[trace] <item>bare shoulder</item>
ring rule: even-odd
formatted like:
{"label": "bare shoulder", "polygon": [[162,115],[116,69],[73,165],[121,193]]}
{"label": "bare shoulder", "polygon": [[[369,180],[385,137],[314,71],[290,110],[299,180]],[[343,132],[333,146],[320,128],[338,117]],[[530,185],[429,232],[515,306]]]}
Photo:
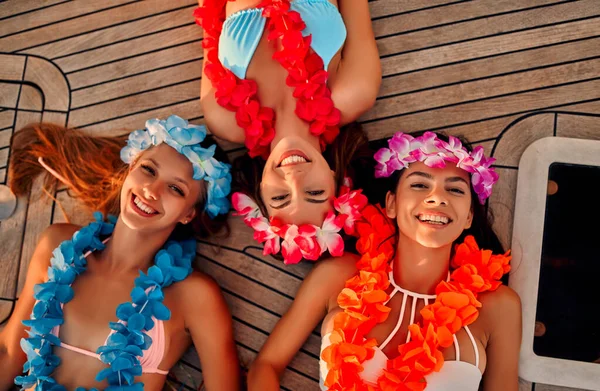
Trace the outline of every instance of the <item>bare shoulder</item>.
{"label": "bare shoulder", "polygon": [[331,257],[318,262],[310,273],[306,280],[316,280],[319,282],[326,282],[329,284],[343,283],[354,275],[357,271],[356,264],[359,259],[358,255],[351,253],[345,253],[340,257]]}
{"label": "bare shoulder", "polygon": [[172,286],[175,295],[180,300],[183,307],[188,308],[193,307],[197,308],[202,306],[209,305],[217,300],[221,300],[222,294],[219,286],[213,278],[206,274],[196,271],[195,271],[184,280]]}
{"label": "bare shoulder", "polygon": [[507,286],[502,285],[494,291],[486,292],[481,294],[478,299],[482,304],[481,314],[488,324],[492,325],[500,323],[504,324],[508,322],[513,322],[521,317],[521,301],[519,296],[514,290]]}

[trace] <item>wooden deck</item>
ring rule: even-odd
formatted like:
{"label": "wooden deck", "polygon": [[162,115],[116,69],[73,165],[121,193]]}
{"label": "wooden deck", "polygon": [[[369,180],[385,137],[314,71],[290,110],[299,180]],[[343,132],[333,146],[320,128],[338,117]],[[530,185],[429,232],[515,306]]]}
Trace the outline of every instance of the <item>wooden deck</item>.
{"label": "wooden deck", "polygon": [[[384,81],[375,107],[360,119],[372,139],[387,138],[397,130],[414,131],[433,129],[464,136],[482,146],[498,160],[496,168],[502,176],[489,203],[496,214],[496,224],[505,244],[510,242],[518,161],[524,149],[533,141],[546,135],[600,139],[600,0],[565,1],[561,0],[376,0],[369,3],[383,67]],[[196,0],[75,0],[11,0],[0,4],[0,183],[5,183],[12,133],[29,122],[44,121],[84,128],[97,134],[121,134],[143,126],[145,119],[176,114],[201,124],[203,116],[198,102],[202,60],[201,31],[191,19]],[[274,325],[289,306],[310,264],[287,267],[275,260],[263,257],[251,238],[251,233],[238,219],[232,218],[233,235],[223,242],[219,253],[211,242],[198,244],[199,267],[219,281],[233,312],[237,342],[242,363],[247,366],[254,358]],[[41,189],[36,185],[31,195],[20,200],[14,216],[0,223],[0,322],[8,317],[23,285],[28,262],[40,232],[51,223],[65,220],[56,204],[39,198]],[[320,336],[315,331],[287,370],[282,382],[282,390],[317,390]],[[200,384],[202,375],[197,356],[190,350],[170,376],[173,384],[192,389]],[[81,213],[65,191],[57,193],[72,222],[86,222],[90,216]],[[566,389],[536,383],[535,391],[557,391]],[[521,391],[533,390],[533,384],[522,381]]]}

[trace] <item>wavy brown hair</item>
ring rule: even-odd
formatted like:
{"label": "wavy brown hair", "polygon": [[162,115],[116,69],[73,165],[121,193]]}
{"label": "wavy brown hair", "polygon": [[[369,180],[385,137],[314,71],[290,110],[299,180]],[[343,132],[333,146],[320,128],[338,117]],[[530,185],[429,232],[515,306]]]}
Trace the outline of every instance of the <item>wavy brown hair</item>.
{"label": "wavy brown hair", "polygon": [[[97,210],[105,214],[119,215],[120,209],[120,191],[130,167],[120,159],[120,150],[125,145],[128,134],[112,137],[102,137],[89,135],[86,131],[67,128],[51,124],[43,123],[30,125],[13,134],[9,170],[9,187],[18,196],[28,194],[31,189],[33,181],[40,175],[44,176],[43,190],[51,197],[55,194],[60,184],[59,180],[44,169],[37,160],[41,157],[45,163],[65,179],[69,194],[78,199],[92,211]],[[196,216],[188,225],[178,224],[171,238],[179,240],[197,235],[204,236],[218,233],[224,228],[228,234],[226,216],[221,215],[211,220],[204,210],[205,197],[196,204]],[[214,157],[220,161],[227,162],[227,155],[217,146]],[[208,136],[203,143],[205,147],[215,144],[214,138]]]}

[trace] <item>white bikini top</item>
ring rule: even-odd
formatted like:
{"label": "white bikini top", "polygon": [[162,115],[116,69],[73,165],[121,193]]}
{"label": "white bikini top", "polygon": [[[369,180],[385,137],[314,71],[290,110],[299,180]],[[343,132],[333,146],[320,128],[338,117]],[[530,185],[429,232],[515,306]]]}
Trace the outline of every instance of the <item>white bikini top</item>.
{"label": "white bikini top", "polygon": [[[427,386],[426,391],[477,391],[482,378],[482,374],[479,368],[479,352],[474,338],[469,328],[465,326],[464,328],[471,342],[475,355],[475,364],[468,363],[460,360],[460,348],[456,335],[453,335],[456,356],[455,360],[445,361],[439,372],[434,372],[426,376]],[[402,305],[397,323],[392,332],[380,346],[374,348],[374,354],[373,358],[363,363],[363,371],[359,376],[368,384],[376,386],[377,380],[382,374],[386,366],[388,359],[383,350],[396,334],[402,325],[406,308],[408,296],[412,297],[410,324],[414,324],[418,299],[424,300],[425,306],[436,299],[436,295],[428,295],[416,293],[402,288],[395,283],[392,272],[390,272],[389,279],[394,289],[386,303],[390,301],[394,295],[399,292],[403,293]],[[323,384],[328,372],[326,362],[320,359],[320,390],[328,390]],[[330,332],[322,337],[321,352],[330,344]],[[407,335],[406,343],[410,340],[410,331]]]}

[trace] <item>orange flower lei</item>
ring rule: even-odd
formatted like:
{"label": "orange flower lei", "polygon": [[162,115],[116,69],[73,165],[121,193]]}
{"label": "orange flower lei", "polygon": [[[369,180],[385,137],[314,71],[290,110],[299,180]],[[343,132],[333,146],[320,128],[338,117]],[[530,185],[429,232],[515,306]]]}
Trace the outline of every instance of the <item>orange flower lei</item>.
{"label": "orange flower lei", "polygon": [[345,287],[338,297],[338,304],[344,311],[334,317],[334,329],[330,337],[331,344],[322,352],[322,359],[327,363],[328,371],[325,383],[329,390],[378,391],[422,391],[428,386],[424,376],[441,369],[444,359],[440,349],[449,347],[452,343],[454,334],[477,319],[481,305],[477,298],[478,293],[496,290],[501,283],[500,278],[510,270],[509,262],[511,258],[508,252],[502,255],[495,255],[489,250],[480,250],[473,236],[468,236],[463,243],[456,246],[451,265],[453,269],[449,281],[441,281],[436,288],[437,299],[433,303],[421,309],[422,323],[409,325],[410,341],[398,347],[399,355],[388,362],[383,374],[378,380],[377,386],[367,385],[360,377],[363,362],[372,358],[377,340],[365,337],[377,324],[386,320],[391,309],[383,304],[390,298],[386,291],[390,284],[388,276],[395,243],[389,239],[395,236],[395,229],[381,208],[369,205],[363,211],[363,219],[355,224],[358,235],[357,249],[361,257],[357,264],[358,274],[347,281]]}
{"label": "orange flower lei", "polygon": [[[299,13],[290,9],[291,0],[265,0],[256,7],[262,9],[262,16],[267,18],[268,41],[280,40],[281,48],[272,56],[289,72],[285,83],[294,89],[292,94],[296,99],[296,115],[310,124],[310,132],[319,137],[322,150],[328,144],[332,143],[339,133],[340,111],[335,107],[331,98],[331,92],[327,86],[328,73],[320,56],[311,49],[311,36],[303,37],[302,32],[306,26]],[[222,65],[218,57],[218,49],[219,39],[225,19],[227,2],[232,0],[205,0],[203,6],[196,9],[194,15],[196,21],[204,30],[203,46],[206,50],[206,61],[205,73],[216,90],[215,95],[218,104],[235,113],[236,122],[245,132],[245,143],[251,157],[260,156],[268,158],[270,145],[275,135],[275,114],[273,109],[261,106],[257,94],[257,83],[252,80],[241,80]]]}

